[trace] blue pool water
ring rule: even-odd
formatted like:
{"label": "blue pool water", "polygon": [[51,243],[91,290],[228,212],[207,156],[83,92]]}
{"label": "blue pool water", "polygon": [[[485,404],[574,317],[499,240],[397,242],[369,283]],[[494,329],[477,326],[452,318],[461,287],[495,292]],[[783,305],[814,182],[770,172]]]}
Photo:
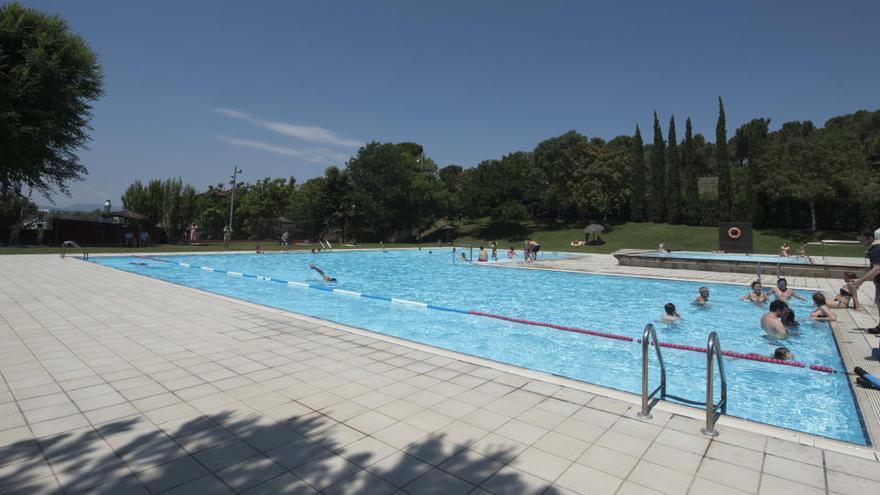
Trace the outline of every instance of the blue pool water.
{"label": "blue pool water", "polygon": [[810,264],[809,260],[793,256],[789,257],[767,254],[747,254],[725,253],[700,252],[680,251],[674,251],[670,253],[661,254],[656,252],[640,254],[642,256],[665,258],[708,260],[740,261],[747,262],[773,264]]}
{"label": "blue pool water", "polygon": [[[809,321],[810,305],[796,300],[792,305],[802,323],[800,333],[781,342],[766,339],[758,323],[765,309],[740,300],[749,287],[729,284],[704,284],[711,290],[710,303],[705,309],[690,304],[702,283],[482,266],[466,263],[452,263],[449,249],[415,251],[251,254],[160,257],[172,264],[130,257],[91,258],[93,262],[213,292],[440,347],[634,393],[640,393],[640,348],[637,344],[469,315],[435,310],[302,287],[178,266],[177,262],[318,285],[324,284],[307,266],[312,262],[340,281],[329,287],[625,335],[637,339],[648,322],[656,324],[660,340],[704,347],[709,331],[718,331],[724,350],[769,355],[777,345],[789,346],[798,361],[841,369],[843,365],[828,324]],[[845,376],[725,357],[730,415],[859,444],[867,444],[857,408]],[[705,354],[665,348],[669,394],[700,400],[705,396]],[[663,304],[674,302],[684,319],[670,326],[659,322]],[[657,369],[652,369],[652,380],[658,377]],[[802,290],[800,294],[809,299],[810,293]]]}

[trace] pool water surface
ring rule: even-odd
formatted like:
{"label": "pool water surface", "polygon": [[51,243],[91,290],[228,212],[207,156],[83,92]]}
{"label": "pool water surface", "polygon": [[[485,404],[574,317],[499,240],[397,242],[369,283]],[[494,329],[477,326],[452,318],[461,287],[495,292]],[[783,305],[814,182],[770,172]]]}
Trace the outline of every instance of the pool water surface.
{"label": "pool water surface", "polygon": [[[797,361],[844,369],[829,324],[810,321],[810,304],[793,299],[792,306],[802,324],[795,334],[782,342],[765,336],[758,321],[767,308],[740,300],[748,286],[482,266],[478,263],[453,263],[450,249],[386,251],[160,256],[157,260],[132,257],[92,257],[92,262],[163,280],[435,346],[629,392],[641,393],[641,356],[639,344],[406,304],[391,304],[386,300],[350,296],[332,289],[385,296],[446,307],[459,308],[639,338],[647,322],[655,324],[660,341],[705,347],[709,331],[717,331],[724,350],[769,356],[781,344],[791,349]],[[867,443],[857,406],[845,375],[724,357],[728,386],[728,415],[863,445]],[[705,354],[664,348],[670,394],[701,401],[705,396]],[[664,303],[673,302],[684,319],[671,325],[660,322]],[[702,308],[691,304],[701,286],[710,288],[709,304]],[[315,264],[339,282],[327,285],[308,265]],[[261,276],[264,280],[198,269],[193,266]],[[660,373],[651,362],[652,390]],[[800,290],[800,295],[808,300],[812,293]],[[272,278],[301,285],[271,282]],[[314,290],[305,284],[327,289]]]}

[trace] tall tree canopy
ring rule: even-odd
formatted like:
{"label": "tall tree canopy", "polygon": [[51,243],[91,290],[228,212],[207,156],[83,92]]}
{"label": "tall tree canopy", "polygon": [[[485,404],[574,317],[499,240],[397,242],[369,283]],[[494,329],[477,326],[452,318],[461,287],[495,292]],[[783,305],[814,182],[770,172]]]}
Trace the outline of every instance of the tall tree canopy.
{"label": "tall tree canopy", "polygon": [[647,179],[647,172],[644,159],[644,145],[638,124],[635,131],[635,136],[632,143],[632,168],[631,181],[632,187],[631,216],[633,220],[641,222],[647,218],[646,204],[646,197],[647,189],[646,185]]}
{"label": "tall tree canopy", "polygon": [[87,143],[91,105],[102,93],[102,73],[96,56],[81,37],[73,33],[65,20],[15,3],[0,5],[0,195],[28,187],[45,194],[55,191],[67,192],[69,182],[82,179],[88,171],[75,153]]}
{"label": "tall tree canopy", "polygon": [[731,220],[732,199],[732,181],[729,163],[729,158],[727,144],[726,119],[722,100],[719,96],[719,113],[716,125],[716,141],[715,145],[716,153],[716,162],[718,181],[718,204],[719,218],[722,222]]}
{"label": "tall tree canopy", "polygon": [[667,193],[666,197],[667,219],[669,223],[678,224],[681,219],[681,182],[680,155],[678,150],[674,114],[670,119],[668,134],[667,161],[666,188]]}
{"label": "tall tree canopy", "polygon": [[661,128],[657,114],[654,111],[654,120],[653,127],[654,133],[653,144],[651,148],[651,179],[650,200],[648,209],[650,213],[651,221],[659,223],[665,222],[666,178],[665,144]]}
{"label": "tall tree canopy", "polygon": [[421,147],[415,148],[407,143],[400,144],[371,142],[360,149],[357,155],[349,161],[346,172],[350,181],[350,192],[347,196],[345,202],[353,205],[362,226],[372,233],[379,240],[387,240],[400,234],[407,238],[414,231],[425,227],[432,222],[439,203],[440,183],[436,164],[421,152]]}
{"label": "tall tree canopy", "polygon": [[803,202],[809,209],[811,230],[817,230],[819,210],[828,200],[839,199],[870,201],[869,193],[876,187],[876,176],[873,177],[861,143],[856,134],[845,129],[835,128],[817,129],[809,122],[794,122],[784,124],[767,146],[766,151],[759,160],[759,165],[767,170],[761,189],[771,200],[782,201],[788,198]]}
{"label": "tall tree canopy", "polygon": [[683,168],[682,172],[683,186],[683,220],[690,225],[695,225],[699,224],[700,218],[700,208],[698,182],[699,177],[698,162],[698,156],[693,135],[691,119],[688,117],[686,121],[685,137],[682,156],[682,162]]}

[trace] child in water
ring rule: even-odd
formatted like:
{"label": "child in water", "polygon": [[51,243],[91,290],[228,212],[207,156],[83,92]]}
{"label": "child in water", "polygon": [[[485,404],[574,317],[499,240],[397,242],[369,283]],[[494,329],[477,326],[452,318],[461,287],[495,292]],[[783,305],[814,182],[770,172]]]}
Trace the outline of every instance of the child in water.
{"label": "child in water", "polygon": [[811,320],[822,321],[836,321],[837,319],[835,314],[827,305],[825,296],[821,292],[815,292],[812,296],[813,303],[817,309],[811,315]]}
{"label": "child in water", "polygon": [[672,303],[667,303],[664,307],[665,314],[661,316],[661,320],[665,322],[672,322],[680,320],[681,316],[677,313],[675,305]]}

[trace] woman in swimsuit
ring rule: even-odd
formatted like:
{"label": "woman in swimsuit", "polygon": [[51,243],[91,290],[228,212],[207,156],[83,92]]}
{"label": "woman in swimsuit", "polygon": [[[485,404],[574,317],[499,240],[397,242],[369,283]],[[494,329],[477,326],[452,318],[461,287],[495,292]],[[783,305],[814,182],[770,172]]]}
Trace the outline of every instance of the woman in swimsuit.
{"label": "woman in swimsuit", "polygon": [[861,305],[858,299],[858,289],[852,286],[850,282],[858,278],[855,273],[849,272],[844,273],[844,280],[846,283],[843,287],[839,289],[839,293],[832,301],[827,304],[830,308],[849,309],[851,301],[853,304],[853,309],[859,310],[861,309]]}

